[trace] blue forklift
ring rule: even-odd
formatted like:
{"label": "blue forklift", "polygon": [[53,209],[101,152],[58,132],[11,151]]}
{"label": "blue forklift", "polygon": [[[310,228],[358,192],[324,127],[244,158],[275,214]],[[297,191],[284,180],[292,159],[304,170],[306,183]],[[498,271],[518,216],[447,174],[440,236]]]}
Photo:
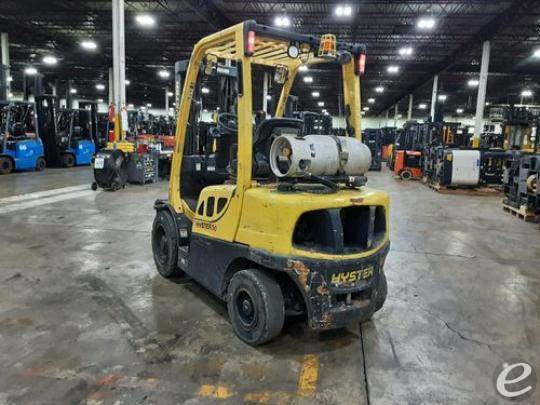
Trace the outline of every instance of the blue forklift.
{"label": "blue forklift", "polygon": [[14,171],[36,170],[41,171],[45,169],[46,163],[43,144],[38,135],[35,112],[33,103],[1,100],[0,103],[0,174],[8,174]]}
{"label": "blue forklift", "polygon": [[45,94],[41,94],[35,97],[40,137],[44,143],[46,160],[48,167],[70,167],[84,165],[89,165],[96,150],[97,128],[97,116],[95,108],[87,108],[75,109],[58,107],[59,101],[57,96]]}
{"label": "blue forklift", "polygon": [[91,164],[92,158],[96,151],[96,148],[93,135],[94,126],[92,120],[91,109],[58,109],[57,124],[57,142],[62,155],[62,166],[67,167],[78,166]]}

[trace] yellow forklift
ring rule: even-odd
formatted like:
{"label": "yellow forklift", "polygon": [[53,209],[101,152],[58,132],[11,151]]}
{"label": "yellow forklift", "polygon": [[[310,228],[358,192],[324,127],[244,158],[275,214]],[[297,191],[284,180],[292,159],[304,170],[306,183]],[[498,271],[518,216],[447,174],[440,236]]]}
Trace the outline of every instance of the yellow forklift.
{"label": "yellow forklift", "polygon": [[[383,268],[389,248],[389,198],[386,193],[365,187],[365,175],[371,163],[370,150],[361,140],[360,78],[365,68],[365,46],[337,42],[334,35],[328,34],[318,37],[290,32],[247,21],[202,39],[195,45],[188,67],[179,108],[168,200],[155,202],[156,215],[152,230],[152,248],[157,269],[163,277],[177,277],[186,274],[226,302],[233,329],[239,338],[254,347],[280,335],[286,316],[304,314],[311,328],[328,329],[344,327],[352,322],[366,321],[383,306],[388,290]],[[299,67],[331,63],[341,72],[347,123],[346,136],[304,133],[302,120],[283,116]],[[200,125],[202,83],[206,86],[219,71],[233,78],[233,101],[228,112],[218,112],[216,125]],[[255,129],[253,122],[253,88],[255,67],[273,73],[274,84],[281,90],[274,118],[263,120]]]}

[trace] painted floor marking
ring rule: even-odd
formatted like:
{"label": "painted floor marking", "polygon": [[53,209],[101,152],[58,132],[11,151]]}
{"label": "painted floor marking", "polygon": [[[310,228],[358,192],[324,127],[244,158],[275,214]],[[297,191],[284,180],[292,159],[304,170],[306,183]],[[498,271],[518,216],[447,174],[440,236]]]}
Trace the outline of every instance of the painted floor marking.
{"label": "painted floor marking", "polygon": [[18,202],[46,197],[61,194],[77,191],[86,190],[90,189],[90,184],[82,184],[84,185],[73,186],[55,189],[48,190],[29,193],[22,194],[3,198],[0,198],[0,203],[9,203]]}
{"label": "painted floor marking", "polygon": [[97,191],[87,190],[85,191],[81,191],[58,195],[56,195],[49,197],[37,199],[36,200],[24,201],[18,204],[13,204],[6,206],[0,208],[0,214],[4,214],[18,211],[39,206],[55,203],[72,199],[80,198],[89,196],[96,195],[102,191]]}

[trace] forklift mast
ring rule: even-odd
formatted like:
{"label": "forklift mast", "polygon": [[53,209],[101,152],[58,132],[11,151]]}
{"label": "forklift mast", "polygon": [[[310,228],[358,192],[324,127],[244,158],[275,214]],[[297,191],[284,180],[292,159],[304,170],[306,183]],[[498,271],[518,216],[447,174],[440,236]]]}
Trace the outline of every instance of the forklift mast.
{"label": "forklift mast", "polygon": [[53,95],[44,94],[35,96],[36,113],[40,138],[42,139],[44,146],[46,163],[50,166],[57,166],[61,164],[61,156],[58,149],[57,140],[57,135],[58,131],[57,124],[57,108],[58,98]]}

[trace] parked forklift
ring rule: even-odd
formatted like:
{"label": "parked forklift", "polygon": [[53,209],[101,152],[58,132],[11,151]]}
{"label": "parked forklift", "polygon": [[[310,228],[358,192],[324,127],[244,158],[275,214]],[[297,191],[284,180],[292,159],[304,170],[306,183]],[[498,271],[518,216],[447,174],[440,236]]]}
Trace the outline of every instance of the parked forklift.
{"label": "parked forklift", "polygon": [[58,109],[57,120],[57,147],[61,156],[62,167],[70,167],[84,165],[89,165],[96,150],[94,139],[95,137],[94,133],[97,124],[92,121],[91,109],[80,109],[66,108],[64,109]]}
{"label": "parked forklift", "polygon": [[92,158],[96,151],[96,142],[99,142],[97,115],[95,103],[81,103],[87,108],[59,108],[59,97],[48,94],[40,94],[35,97],[36,109],[39,127],[39,133],[44,145],[46,161],[49,167],[70,167],[90,164]]}
{"label": "parked forklift", "polygon": [[[366,187],[365,175],[371,163],[370,150],[361,140],[360,78],[365,68],[365,46],[338,42],[333,34],[318,37],[290,32],[247,21],[199,40],[193,49],[179,106],[175,145],[168,200],[156,200],[156,215],[152,230],[152,248],[157,271],[166,278],[188,275],[226,302],[233,329],[240,339],[253,346],[262,344],[280,335],[286,315],[304,314],[311,328],[330,329],[368,320],[383,306],[388,290],[383,267],[389,248],[389,198],[386,193]],[[326,134],[304,135],[302,119],[284,118],[285,106],[300,66],[323,65],[341,72],[347,125],[345,137]],[[210,76],[220,75],[224,68],[230,71],[231,101],[227,113],[220,108],[215,125],[206,128],[206,135],[198,132],[202,103],[201,84]],[[273,74],[273,82],[282,88],[274,117],[261,122],[255,130],[253,123],[253,77],[261,66]]]}
{"label": "parked forklift", "polygon": [[37,133],[33,103],[10,101],[4,100],[0,102],[0,174],[8,174],[14,171],[32,170],[41,171],[45,169],[46,163],[44,156],[44,151],[43,144]]}

